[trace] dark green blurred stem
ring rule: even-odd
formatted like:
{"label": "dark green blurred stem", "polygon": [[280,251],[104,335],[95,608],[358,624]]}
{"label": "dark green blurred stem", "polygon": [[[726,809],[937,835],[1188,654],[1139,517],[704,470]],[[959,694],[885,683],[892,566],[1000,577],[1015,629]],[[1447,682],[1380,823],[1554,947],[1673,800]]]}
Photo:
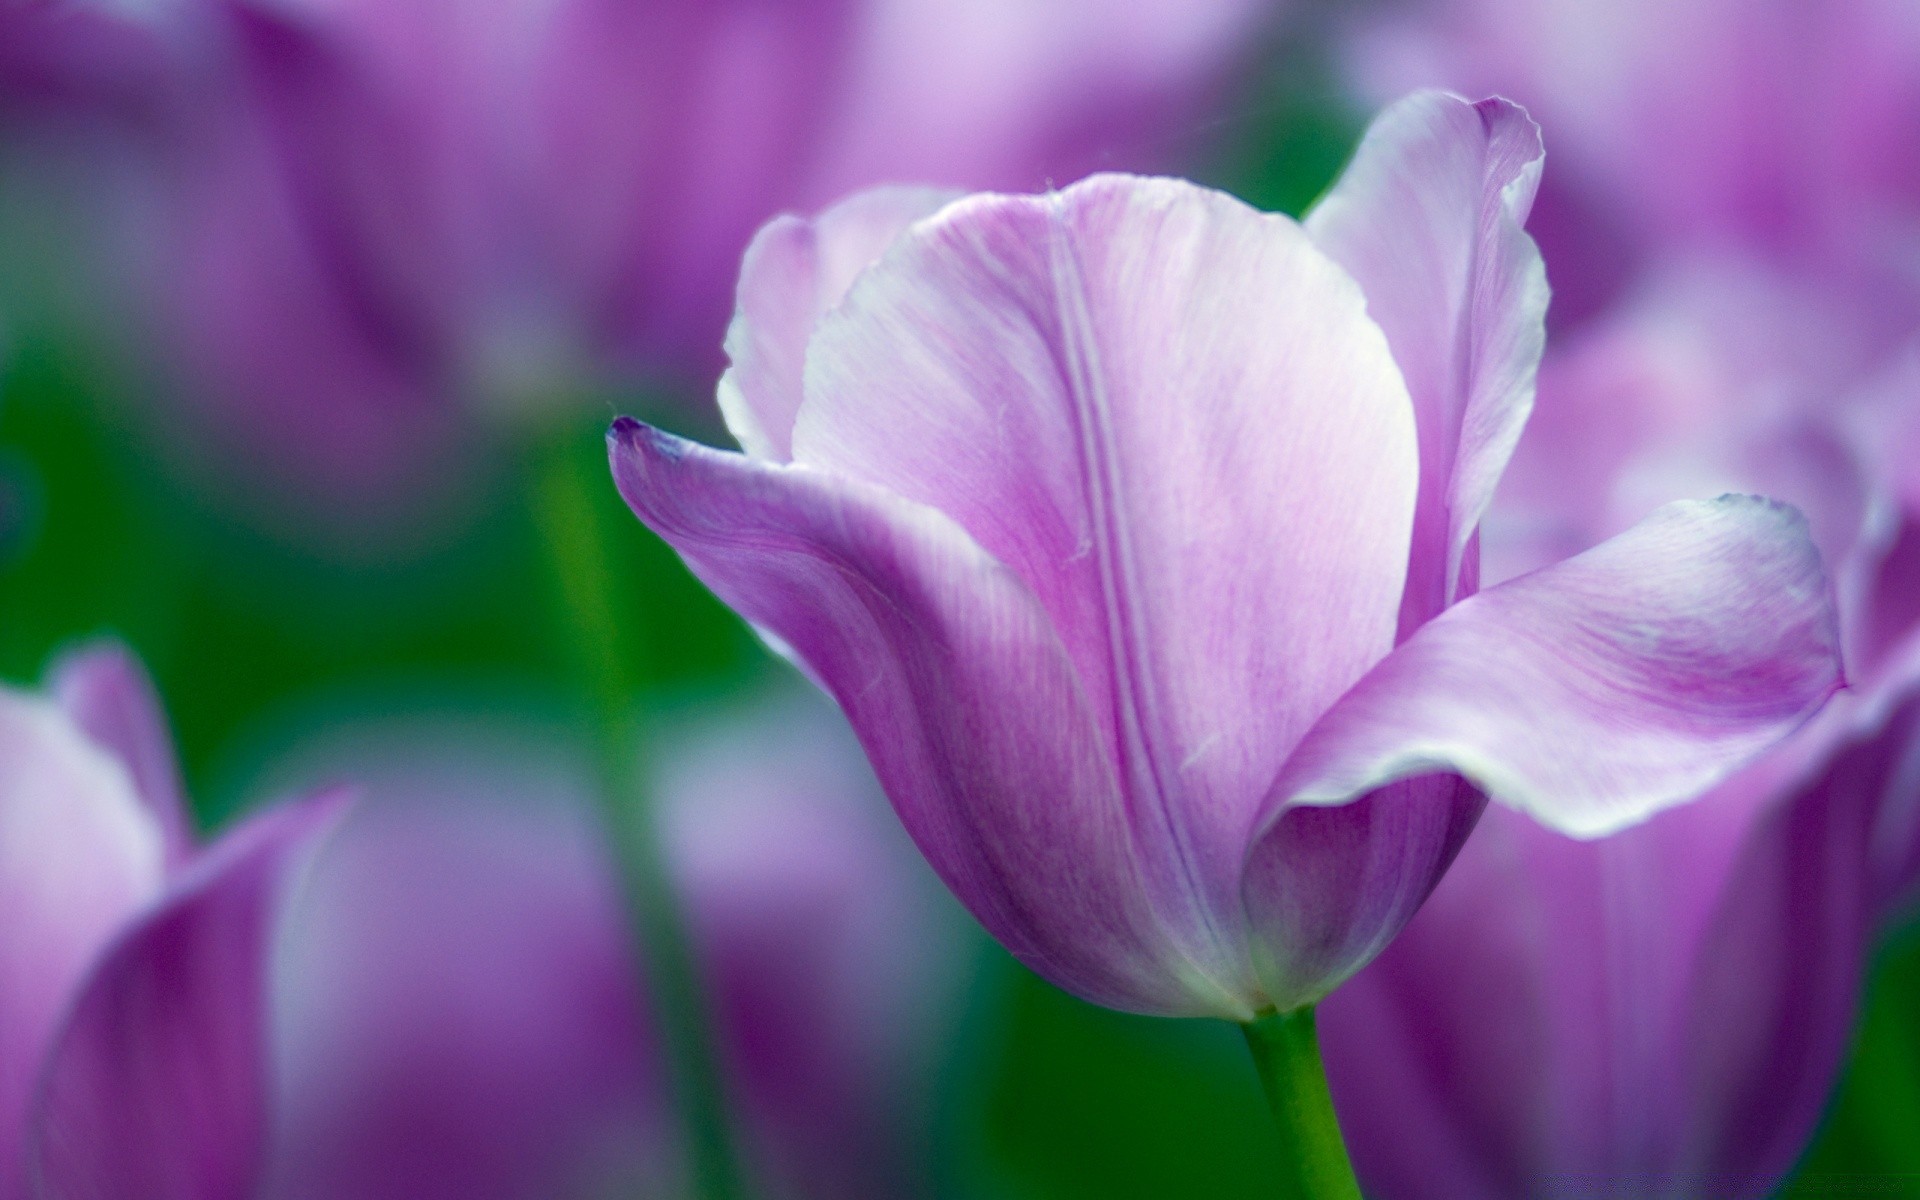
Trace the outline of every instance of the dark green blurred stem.
{"label": "dark green blurred stem", "polygon": [[[620,590],[613,550],[620,535],[644,536],[635,524],[622,525],[598,431],[559,438],[542,448],[531,479],[533,511],[557,582],[558,612],[580,690],[592,713],[598,770],[597,801],[612,844],[627,913],[655,1006],[643,1019],[660,1025],[691,1155],[697,1194],[707,1200],[737,1200],[743,1193],[706,999],[679,902],[671,886],[654,822],[645,766],[649,761],[645,722],[635,701],[647,676],[648,648],[661,635],[644,603],[645,588]],[[637,603],[621,606],[615,597],[630,596]]]}
{"label": "dark green blurred stem", "polygon": [[1319,1048],[1313,1007],[1272,1015],[1242,1025],[1243,1030],[1282,1143],[1285,1196],[1306,1200],[1359,1200],[1360,1193],[1332,1104]]}

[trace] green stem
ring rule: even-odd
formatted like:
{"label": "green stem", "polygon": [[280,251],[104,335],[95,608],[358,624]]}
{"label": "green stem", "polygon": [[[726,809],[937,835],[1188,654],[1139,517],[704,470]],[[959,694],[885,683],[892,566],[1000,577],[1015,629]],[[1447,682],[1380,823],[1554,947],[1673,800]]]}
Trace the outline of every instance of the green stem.
{"label": "green stem", "polygon": [[646,766],[650,761],[645,724],[633,703],[647,672],[648,643],[658,635],[640,604],[622,607],[613,547],[619,514],[597,430],[594,437],[560,437],[541,456],[533,483],[533,510],[558,587],[560,616],[579,687],[592,712],[599,786],[594,789],[604,827],[610,839],[629,925],[647,976],[654,1009],[642,1018],[661,1026],[674,1089],[691,1154],[696,1194],[708,1200],[737,1200],[743,1193],[705,993],[679,901],[672,887],[653,816]]}
{"label": "green stem", "polygon": [[1287,1013],[1273,1014],[1241,1026],[1281,1139],[1287,1196],[1303,1200],[1359,1200],[1360,1192],[1337,1121],[1321,1060],[1313,1008],[1308,1006]]}

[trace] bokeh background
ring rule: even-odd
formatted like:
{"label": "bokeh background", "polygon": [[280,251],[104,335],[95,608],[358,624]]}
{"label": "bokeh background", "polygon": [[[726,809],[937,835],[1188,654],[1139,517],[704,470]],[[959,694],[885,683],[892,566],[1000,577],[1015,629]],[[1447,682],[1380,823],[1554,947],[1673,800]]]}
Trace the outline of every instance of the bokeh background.
{"label": "bokeh background", "polygon": [[[714,442],[725,438],[711,404],[726,313],[707,293],[664,299],[616,354],[532,352],[486,378],[441,371],[426,391],[470,393],[425,400],[373,367],[328,374],[349,351],[306,328],[329,317],[297,294],[270,236],[237,232],[275,200],[232,178],[231,149],[203,116],[243,102],[181,95],[182,86],[247,89],[174,44],[74,63],[64,47],[28,55],[30,2],[1,29],[0,69],[15,73],[0,112],[0,678],[25,684],[61,649],[106,633],[127,641],[151,669],[172,721],[197,821],[213,831],[258,804],[332,777],[366,777],[375,793],[431,758],[445,790],[536,794],[543,761],[585,761],[608,686],[653,730],[632,752],[665,773],[703,738],[720,758],[771,757],[774,773],[835,732],[793,736],[787,717],[742,722],[726,714],[793,703],[805,687],[628,515],[608,483],[601,434],[616,412],[635,412]],[[1266,1196],[1276,1151],[1237,1030],[1219,1024],[1130,1018],[1074,1001],[1022,970],[933,894],[925,1020],[913,1071],[906,1193],[1046,1197]],[[1299,214],[1334,177],[1364,126],[1371,98],[1343,64],[1356,5],[1255,6],[1181,73],[1178,86],[1128,86],[1110,123],[1087,101],[1067,148],[1012,165],[946,164],[933,152],[868,163],[791,188],[752,190],[737,167],[689,149],[648,169],[715,177],[742,211],[718,219],[735,261],[754,225],[786,208],[826,203],[839,181],[1031,186],[1100,166],[1175,170],[1269,208]],[[1848,1178],[1920,1179],[1920,925],[1881,947],[1851,1065],[1788,1194],[1832,1194]],[[658,103],[688,138],[728,138],[719,101],[664,87],[654,94],[588,96],[581,104]],[[983,106],[1019,81],[955,71],[952,104]],[[379,208],[406,242],[409,192],[372,187],[341,202]],[[192,266],[219,252],[253,259],[260,278],[204,279]],[[267,363],[196,360],[180,346],[225,337]],[[1023,106],[1069,106],[1085,99],[1032,88],[1012,100],[1005,122],[1039,120]],[[381,387],[411,414],[399,434],[363,416]],[[236,4],[258,39],[300,5]],[[461,30],[460,0],[385,0],[389,9],[429,8]],[[858,5],[789,5],[804,30]],[[583,167],[551,195],[614,187]],[[273,70],[323,74],[277,41]],[[582,136],[651,137],[625,117]],[[765,145],[854,134],[773,129]],[[482,285],[459,273],[434,283],[443,297]],[[380,124],[378,111],[300,117]],[[700,199],[653,202],[687,220]],[[331,422],[307,410],[338,402],[348,415]],[[488,173],[441,177],[483,188]],[[445,782],[463,765],[484,782]],[[511,96],[486,119],[513,120]],[[475,768],[489,754],[518,765]]]}

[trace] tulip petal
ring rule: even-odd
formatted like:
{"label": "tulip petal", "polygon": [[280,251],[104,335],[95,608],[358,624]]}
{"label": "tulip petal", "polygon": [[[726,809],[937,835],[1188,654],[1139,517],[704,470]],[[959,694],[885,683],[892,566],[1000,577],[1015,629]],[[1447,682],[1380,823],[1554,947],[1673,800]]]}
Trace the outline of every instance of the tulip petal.
{"label": "tulip petal", "polygon": [[1280,1012],[1315,1003],[1380,953],[1413,917],[1448,869],[1487,805],[1484,794],[1457,775],[1429,775],[1392,782],[1344,805],[1289,807],[1263,836],[1249,862],[1246,908],[1256,931],[1255,957],[1266,999]]}
{"label": "tulip petal", "polygon": [[718,402],[729,429],[749,455],[774,462],[790,461],[793,426],[802,401],[803,369],[808,343],[820,318],[843,298],[859,273],[875,262],[914,221],[930,216],[960,194],[928,188],[884,187],[857,194],[809,220],[787,214],[760,229],[742,261],[738,309],[727,336],[727,351],[732,364],[719,383]]}
{"label": "tulip petal", "polygon": [[1100,1004],[1149,1012],[1238,1014],[1245,1006],[1212,991],[1180,957],[1154,914],[1146,910],[1125,809],[1080,683],[1034,596],[942,514],[873,488],[804,467],[773,465],[691,444],[625,418],[610,432],[610,458],[620,491],[637,515],[676,549],[698,577],[731,607],[793,648],[845,710],[907,830],[952,891],[1009,950],[1054,982]]}
{"label": "tulip petal", "polygon": [[1403,637],[1474,586],[1461,576],[1471,539],[1533,407],[1535,374],[1544,348],[1548,286],[1539,250],[1523,228],[1539,183],[1543,158],[1539,131],[1523,109],[1499,98],[1472,103],[1441,92],[1419,92],[1391,107],[1376,119],[1339,182],[1305,219],[1313,239],[1360,282],[1371,314],[1384,330],[1414,400],[1419,427],[1421,487],[1401,630]]}
{"label": "tulip petal", "polygon": [[29,1131],[28,1168],[41,1193],[69,1200],[115,1200],[133,1195],[156,1200],[243,1200],[252,1195],[267,1129],[267,996],[278,912],[294,877],[343,808],[345,796],[332,792],[252,818],[191,864],[163,901],[123,933],[86,982],[49,1059]]}
{"label": "tulip petal", "polygon": [[118,763],[75,729],[52,702],[0,687],[0,915],[0,1084],[0,1199],[15,1200],[26,1193],[20,1166],[22,1139],[34,1081],[73,991],[120,926],[161,890],[164,869],[162,833]]}
{"label": "tulip petal", "polygon": [[1268,798],[1271,816],[1290,804],[1342,804],[1390,781],[1433,773],[1463,774],[1500,802],[1574,836],[1600,836],[1698,794],[1800,725],[1842,684],[1834,615],[1816,551],[1798,511],[1758,498],[1729,496],[1666,506],[1628,532],[1563,563],[1514,580],[1456,605],[1391,654],[1333,708],[1306,738]]}
{"label": "tulip petal", "polygon": [[822,322],[807,355],[806,397],[794,432],[795,461],[866,481],[942,511],[1029,587],[1067,647],[1151,858],[1145,864],[1156,905],[1188,945],[1247,979],[1237,886],[1256,801],[1310,722],[1392,645],[1417,476],[1412,408],[1386,345],[1352,282],[1290,221],[1182,181],[1099,176],[1047,197],[972,197],[913,227]]}
{"label": "tulip petal", "polygon": [[62,656],[49,672],[49,688],[77,726],[93,741],[120,759],[132,779],[136,792],[156,818],[164,837],[169,870],[182,864],[193,850],[193,832],[171,733],[154,687],[143,666],[125,647],[111,641]]}

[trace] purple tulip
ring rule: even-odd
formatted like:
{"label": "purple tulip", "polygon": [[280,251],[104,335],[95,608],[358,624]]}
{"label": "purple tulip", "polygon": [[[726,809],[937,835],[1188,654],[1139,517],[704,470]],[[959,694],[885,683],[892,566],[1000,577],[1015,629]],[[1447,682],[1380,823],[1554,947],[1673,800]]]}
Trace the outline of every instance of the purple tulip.
{"label": "purple tulip", "polygon": [[1840,296],[1749,262],[1718,260],[1673,265],[1630,305],[1572,336],[1542,371],[1539,410],[1485,526],[1490,579],[1601,540],[1644,508],[1703,487],[1765,490],[1801,504],[1836,577],[1841,625],[1856,686],[1781,745],[1690,804],[1601,842],[1580,843],[1495,812],[1397,942],[1321,1009],[1330,1081],[1360,1174],[1378,1196],[1769,1195],[1810,1138],[1848,1050],[1866,960],[1879,927],[1920,878],[1920,625],[1914,609],[1915,512],[1870,449],[1888,442],[1887,418],[1912,414],[1913,372],[1869,384],[1872,342]]}
{"label": "purple tulip", "polygon": [[[350,737],[319,758],[364,780],[365,797],[316,865],[283,947],[288,980],[279,1014],[278,1148],[268,1197],[524,1200],[623,1194],[678,1195],[684,1183],[655,1031],[643,1021],[642,989],[618,895],[577,762],[555,746],[481,730]],[[929,903],[944,899],[891,818],[850,737],[814,706],[781,705],[658,741],[661,834],[705,977],[742,1145],[760,1194],[800,1198],[889,1197],[912,1193],[909,1097],[951,1008],[958,924]]]}
{"label": "purple tulip", "polygon": [[226,1200],[251,1196],[264,1149],[267,997],[274,931],[288,888],[342,807],[339,796],[323,795],[252,817],[204,850],[192,846],[165,724],[139,667],[122,651],[104,647],[68,657],[56,668],[51,697],[0,689],[0,1198],[36,1196]]}
{"label": "purple tulip", "polygon": [[1517,107],[1424,92],[1382,115],[1338,186],[1302,225],[1183,182],[1103,175],[1047,196],[978,196],[949,204],[898,192],[860,198],[812,223],[776,221],[748,252],[723,397],[746,455],[713,451],[624,420],[609,435],[614,474],[627,501],[722,598],[799,659],[849,716],[899,815],[938,873],[995,938],[1046,978],[1090,1000],[1139,1012],[1248,1018],[1315,1002],[1384,947],[1436,883],[1489,797],[1564,831],[1594,836],[1695,796],[1800,724],[1841,684],[1828,590],[1802,519],[1783,506],[1740,496],[1671,506],[1594,550],[1477,595],[1477,524],[1530,408],[1547,294],[1537,253],[1521,228],[1541,169],[1537,130]]}
{"label": "purple tulip", "polygon": [[1186,118],[1267,5],[1260,0],[1080,0],[1036,6],[1021,0],[683,0],[639,5],[610,0],[477,6],[468,0],[205,0],[227,23],[233,78],[215,81],[177,160],[177,211],[160,253],[160,281],[188,373],[187,401],[206,405],[211,427],[193,436],[247,449],[248,460],[334,509],[381,512],[397,487],[427,484],[493,426],[536,422],[606,382],[712,377],[738,258],[755,227],[784,208],[811,208],[853,189],[898,179],[967,186],[1035,186],[1111,159],[1135,165],[1168,159],[1165,135]]}

